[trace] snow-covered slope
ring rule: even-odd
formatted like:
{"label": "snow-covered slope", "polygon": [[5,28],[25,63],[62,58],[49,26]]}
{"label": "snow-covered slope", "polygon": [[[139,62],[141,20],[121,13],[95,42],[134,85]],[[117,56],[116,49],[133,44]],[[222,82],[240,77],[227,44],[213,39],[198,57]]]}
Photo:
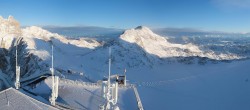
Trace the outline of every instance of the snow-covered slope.
{"label": "snow-covered slope", "polygon": [[[48,74],[50,65],[51,57],[51,45],[54,44],[55,50],[56,60],[60,62],[56,64],[63,64],[67,65],[66,67],[71,64],[72,58],[78,55],[86,54],[90,52],[94,49],[102,45],[94,39],[85,38],[75,39],[68,39],[63,36],[45,30],[39,27],[33,26],[22,29],[21,30],[20,25],[11,15],[8,19],[4,19],[0,16],[0,39],[1,49],[2,49],[1,53],[5,57],[0,61],[6,61],[2,63],[6,66],[0,69],[5,73],[9,73],[8,74],[14,81],[15,71],[15,63],[16,59],[15,51],[17,47],[18,53],[18,65],[21,65],[21,78],[25,78],[42,75],[43,74]],[[77,61],[76,65],[72,65],[72,67],[77,65],[81,65]],[[65,71],[71,67],[63,68]],[[59,60],[63,58],[65,60]]]}
{"label": "snow-covered slope", "polygon": [[[28,65],[20,71],[27,73],[27,72],[39,74],[41,72],[35,72],[36,69],[39,68],[43,71],[48,71],[50,66],[51,56],[51,45],[53,44],[55,48],[55,67],[59,69],[63,69],[64,71],[71,70],[78,72],[86,72],[94,77],[98,76],[97,80],[105,74],[106,70],[105,70],[107,62],[107,47],[112,47],[112,58],[114,66],[114,71],[120,71],[125,68],[129,68],[140,67],[144,65],[151,66],[158,64],[164,63],[167,61],[164,59],[180,59],[180,63],[187,60],[195,60],[194,58],[202,59],[223,60],[232,60],[244,58],[244,56],[240,56],[232,53],[215,52],[211,50],[207,50],[200,47],[191,43],[187,44],[180,44],[170,43],[167,38],[163,37],[152,32],[149,28],[142,26],[132,29],[126,30],[119,38],[105,43],[104,45],[100,43],[93,39],[82,38],[78,39],[69,39],[56,33],[52,33],[39,27],[34,26],[28,27],[21,29],[19,24],[12,16],[7,19],[0,18],[1,26],[1,46],[3,48],[9,50],[10,57],[8,62],[12,65],[7,71],[14,71],[15,47],[16,38],[20,40],[18,47],[18,53],[25,53],[19,55],[20,59],[19,64]],[[98,69],[95,67],[103,67]],[[32,72],[31,69],[35,69]],[[94,74],[93,72],[94,67]]]}
{"label": "snow-covered slope", "polygon": [[[59,35],[55,33],[52,33],[39,27],[33,26],[29,27],[28,27],[22,30],[22,38],[23,36],[25,43],[26,41],[28,46],[27,49],[32,53],[35,55],[39,56],[42,60],[47,60],[50,58],[50,54],[49,53],[51,49],[51,44],[54,44],[53,41],[57,42],[62,46],[62,45],[66,47],[58,47],[61,49],[64,48],[64,50],[74,50],[76,51],[76,49],[72,48],[71,49],[69,48],[67,49],[67,47],[83,48],[86,48],[93,49],[99,46],[101,46],[101,44],[95,40],[91,39],[87,39],[83,38],[79,39],[68,39],[63,36]],[[55,46],[57,46],[56,44]]]}
{"label": "snow-covered slope", "polygon": [[[82,65],[90,65],[94,67],[97,64],[86,64],[83,62],[89,62],[89,58],[93,60],[90,62],[99,62],[101,66],[106,64],[106,56],[100,56],[101,54],[105,54],[108,46],[112,46],[113,50],[113,59],[116,64],[120,66],[116,68],[137,67],[143,65],[148,65],[152,66],[154,64],[159,63],[161,59],[187,57],[202,57],[215,60],[231,60],[244,58],[234,54],[228,53],[228,54],[216,52],[210,51],[212,50],[205,51],[196,45],[190,43],[188,44],[176,44],[168,42],[166,38],[163,37],[152,32],[148,27],[140,26],[134,29],[126,30],[119,38],[105,44],[104,46],[100,43],[93,39],[82,38],[78,39],[68,39],[65,37],[55,33],[52,33],[39,27],[33,26],[20,29],[19,23],[12,17],[6,19],[1,18],[1,32],[5,34],[1,34],[1,47],[7,49],[11,47],[15,47],[15,39],[21,39],[23,46],[21,51],[25,51],[27,55],[34,55],[32,59],[37,59],[29,61],[35,61],[36,65],[47,69],[50,64],[51,47],[52,43],[55,47],[55,55],[56,57],[55,66],[59,68],[69,69],[73,69],[76,71],[86,71]],[[11,51],[14,56],[13,49],[9,51]]]}

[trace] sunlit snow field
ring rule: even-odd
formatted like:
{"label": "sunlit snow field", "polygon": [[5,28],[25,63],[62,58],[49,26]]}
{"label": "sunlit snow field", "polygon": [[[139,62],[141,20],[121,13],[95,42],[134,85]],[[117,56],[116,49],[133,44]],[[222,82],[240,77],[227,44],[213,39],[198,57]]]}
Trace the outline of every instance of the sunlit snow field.
{"label": "sunlit snow field", "polygon": [[[128,82],[137,85],[143,105],[145,109],[154,110],[152,109],[161,110],[163,109],[168,110],[228,110],[234,110],[238,109],[243,110],[249,110],[250,96],[250,67],[249,69],[250,61],[248,60],[250,51],[250,37],[247,35],[220,35],[222,34],[216,35],[213,34],[209,35],[172,36],[168,37],[168,41],[172,43],[186,44],[191,43],[197,45],[204,50],[212,50],[216,52],[231,53],[246,57],[248,59],[236,61],[208,63],[204,64],[188,64],[176,63],[156,64],[150,67],[144,66],[127,69]],[[107,65],[97,64],[93,64],[87,59],[91,57],[85,57],[87,58],[81,62],[86,66],[85,72],[97,79],[103,77],[99,74],[107,72]],[[115,73],[122,73],[123,69],[118,67],[119,63],[114,63],[112,70]],[[107,59],[107,51],[105,50],[98,54],[103,56],[101,60]],[[105,37],[110,40],[114,38]],[[90,58],[95,59],[95,56]],[[96,67],[95,65],[101,65]]]}

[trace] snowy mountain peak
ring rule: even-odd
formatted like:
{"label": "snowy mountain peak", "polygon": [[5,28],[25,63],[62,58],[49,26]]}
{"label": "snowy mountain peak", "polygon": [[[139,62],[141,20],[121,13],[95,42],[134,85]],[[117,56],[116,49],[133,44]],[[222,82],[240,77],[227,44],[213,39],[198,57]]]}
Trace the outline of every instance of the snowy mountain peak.
{"label": "snowy mountain peak", "polygon": [[8,18],[8,21],[15,21],[14,17],[10,15]]}
{"label": "snowy mountain peak", "polygon": [[[133,29],[126,30],[126,31],[119,37],[123,40],[127,41],[131,43],[141,43],[144,41],[149,41],[154,40],[152,41],[157,41],[161,40],[166,41],[166,39],[160,36],[159,36],[151,31],[150,29],[144,26],[139,26]],[[140,44],[142,45],[144,44]]]}
{"label": "snowy mountain peak", "polygon": [[138,26],[134,29],[139,30],[150,30],[148,27],[144,26]]}
{"label": "snowy mountain peak", "polygon": [[22,30],[23,31],[23,35],[26,37],[34,37],[40,39],[42,39],[46,41],[50,40],[52,36],[53,37],[58,36],[58,34],[55,34],[41,28],[36,26],[30,26],[32,27],[28,27]]}
{"label": "snowy mountain peak", "polygon": [[216,53],[212,51],[203,51],[199,46],[189,43],[191,44],[176,44],[168,42],[166,38],[156,34],[153,32],[148,28],[144,26],[139,26],[135,28],[127,30],[121,35],[120,36],[121,42],[124,47],[131,47],[131,45],[135,44],[142,48],[143,50],[152,55],[158,56],[160,58],[182,57],[192,57],[196,56],[201,57],[206,57],[212,59],[221,60],[225,60],[238,59],[240,58],[236,55],[230,54],[226,54]]}
{"label": "snowy mountain peak", "polygon": [[7,35],[12,35],[17,36],[21,35],[21,31],[19,22],[16,20],[15,20],[13,16],[9,16],[8,19],[4,19],[1,15],[0,17],[0,33],[1,31],[0,37],[3,37]]}

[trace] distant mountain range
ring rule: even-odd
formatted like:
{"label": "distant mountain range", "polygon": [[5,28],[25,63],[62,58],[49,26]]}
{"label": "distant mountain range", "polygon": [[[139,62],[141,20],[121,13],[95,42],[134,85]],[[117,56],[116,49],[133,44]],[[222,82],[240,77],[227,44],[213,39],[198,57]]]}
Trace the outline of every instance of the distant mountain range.
{"label": "distant mountain range", "polygon": [[[123,74],[125,67],[128,73],[126,73],[128,82],[136,85],[142,97],[142,101],[146,109],[162,109],[166,104],[167,99],[169,106],[176,105],[172,108],[179,108],[181,102],[185,107],[186,103],[196,105],[200,102],[211,108],[210,103],[220,105],[221,103],[210,101],[214,99],[225,102],[225,107],[231,104],[231,99],[228,103],[226,97],[239,100],[246,97],[249,92],[243,93],[242,97],[234,98],[235,92],[240,93],[245,90],[249,90],[248,81],[248,77],[249,67],[248,69],[250,54],[250,40],[247,34],[236,34],[195,32],[198,30],[189,30],[182,33],[177,30],[171,29],[153,30],[144,26],[139,26],[135,28],[124,30],[111,29],[95,27],[83,27],[79,28],[73,27],[41,27],[33,26],[21,28],[19,23],[11,16],[7,19],[0,17],[0,73],[7,77],[5,82],[11,82],[13,85],[15,81],[16,57],[16,48],[17,50],[17,63],[21,68],[21,86],[27,86],[31,82],[36,81],[51,75],[50,70],[51,64],[52,44],[54,47],[54,60],[55,74],[61,78],[69,79],[77,81],[97,82],[107,76],[108,70],[108,60],[109,56],[108,49],[112,49],[111,55],[112,63],[112,74]],[[2,83],[2,79],[0,80],[1,89],[7,86]],[[241,107],[241,100],[236,107]],[[37,84],[38,88],[43,88],[43,86]],[[79,83],[72,84],[72,88]],[[233,86],[235,91],[231,91]],[[194,106],[186,105],[191,108]],[[249,105],[245,103],[245,107]]]}
{"label": "distant mountain range", "polygon": [[[55,45],[55,55],[61,60],[56,60],[55,64],[57,68],[66,70],[71,69],[78,71],[92,71],[91,68],[97,65],[105,65],[107,59],[105,53],[108,47],[113,47],[113,63],[117,64],[116,68],[129,67],[139,67],[144,65],[151,66],[155,64],[170,62],[174,61],[185,63],[205,62],[208,60],[218,61],[231,60],[236,60],[248,58],[249,53],[248,51],[249,47],[242,47],[237,50],[232,52],[224,48],[220,48],[220,46],[216,46],[207,48],[198,43],[189,42],[187,43],[177,43],[171,42],[171,40],[168,36],[163,37],[155,33],[147,27],[143,26],[139,26],[133,29],[129,29],[122,32],[122,30],[101,28],[97,27],[86,27],[78,28],[72,27],[64,28],[44,27],[55,32],[58,31],[58,33],[62,32],[73,31],[82,32],[82,30],[88,30],[93,32],[108,33],[116,33],[118,37],[109,39],[108,41],[100,39],[86,38],[82,37],[75,39],[68,38],[59,34],[51,32],[39,27],[33,26],[21,29],[19,23],[11,16],[7,19],[0,18],[1,25],[0,29],[1,33],[0,38],[1,48],[5,50],[4,54],[6,59],[2,59],[2,61],[6,66],[3,70],[7,73],[14,73],[15,66],[14,65],[15,50],[16,46],[15,44],[16,40],[19,40],[18,45],[19,59],[21,59],[19,63],[23,64],[22,70],[23,76],[27,75],[28,76],[36,72],[47,71],[50,64],[51,45]],[[202,38],[197,40],[203,44]],[[195,32],[195,30],[189,30],[189,32]],[[187,42],[190,38],[186,38]],[[90,61],[92,63],[85,64]],[[86,64],[86,68],[82,66]],[[74,61],[73,65],[71,61]],[[14,74],[10,75],[14,77]]]}

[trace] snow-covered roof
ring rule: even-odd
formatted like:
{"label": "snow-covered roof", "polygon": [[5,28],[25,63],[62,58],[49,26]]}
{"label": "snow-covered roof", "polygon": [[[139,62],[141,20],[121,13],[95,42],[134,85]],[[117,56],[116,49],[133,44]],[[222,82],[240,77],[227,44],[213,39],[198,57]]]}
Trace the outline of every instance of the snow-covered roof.
{"label": "snow-covered roof", "polygon": [[[102,90],[101,85],[97,85],[94,83],[90,83],[76,82],[68,80],[60,80],[60,83],[61,87],[59,87],[59,97],[60,97],[57,101],[61,103],[69,104],[71,106],[75,108],[73,109],[82,109],[97,110],[99,109],[99,105],[103,105],[105,103],[105,99],[101,96],[102,94]],[[119,87],[118,92],[118,105],[121,110],[135,110],[138,108],[137,104],[136,97],[132,88],[128,87]]]}
{"label": "snow-covered roof", "polygon": [[[102,90],[101,85],[100,85],[96,83],[91,83],[79,81],[75,81],[66,79],[60,79],[59,82],[59,95],[56,101],[56,104],[59,105],[67,107],[72,109],[79,110],[86,110],[84,109],[91,110],[98,110],[100,105],[102,105],[105,103],[105,99],[102,96]],[[134,110],[138,109],[138,107],[136,97],[133,88],[129,87],[119,87],[118,92],[118,105],[120,109],[121,110]],[[49,77],[43,82],[37,85],[35,89],[30,89],[30,91],[39,95],[43,97],[48,98],[50,95],[50,90],[51,82],[51,78]]]}
{"label": "snow-covered roof", "polygon": [[30,97],[18,91],[13,88],[9,88],[5,90],[0,92],[0,110],[45,110],[43,109],[50,110],[57,110],[57,109],[49,105],[45,104]]}

